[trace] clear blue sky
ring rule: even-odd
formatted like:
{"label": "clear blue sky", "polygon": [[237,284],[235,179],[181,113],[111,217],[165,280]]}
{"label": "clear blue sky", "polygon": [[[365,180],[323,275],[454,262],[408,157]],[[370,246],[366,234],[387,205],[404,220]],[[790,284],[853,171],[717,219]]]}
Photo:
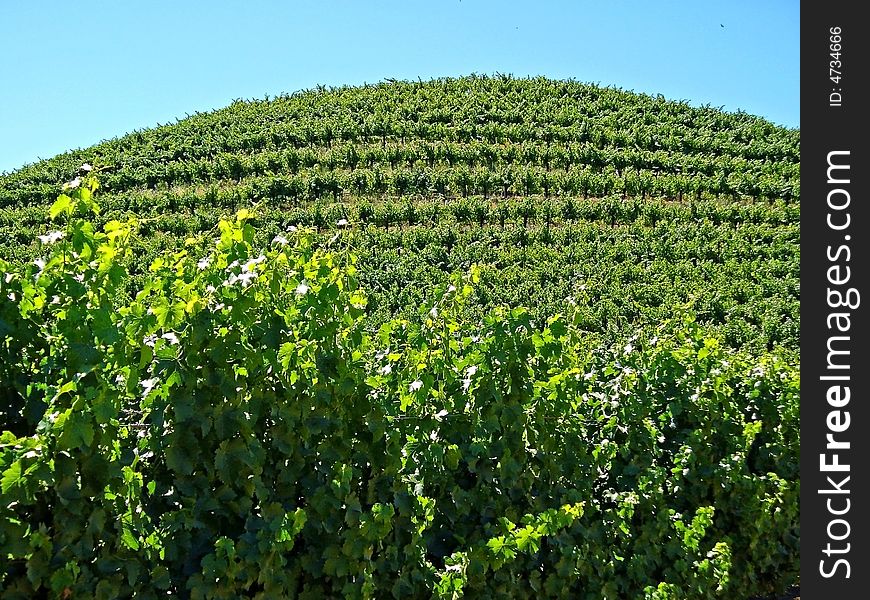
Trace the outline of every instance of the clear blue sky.
{"label": "clear blue sky", "polygon": [[259,98],[316,86],[371,83],[390,77],[401,79],[500,73],[568,78],[642,92],[761,115],[781,125],[799,127],[799,4],[798,0],[548,1],[473,0],[427,1],[190,1],[104,2],[66,1],[8,1],[0,5],[0,172],[12,170],[27,163],[201,111],[219,108],[238,98]]}

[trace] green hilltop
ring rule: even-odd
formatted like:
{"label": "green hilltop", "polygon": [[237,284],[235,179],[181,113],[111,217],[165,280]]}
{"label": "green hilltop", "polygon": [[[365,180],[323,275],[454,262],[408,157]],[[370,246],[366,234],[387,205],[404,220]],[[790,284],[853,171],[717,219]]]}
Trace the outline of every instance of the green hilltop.
{"label": "green hilltop", "polygon": [[435,284],[475,263],[482,265],[481,282],[467,311],[475,319],[497,304],[528,306],[539,321],[576,303],[585,329],[619,339],[673,316],[686,305],[703,321],[717,325],[730,345],[761,350],[780,346],[797,351],[799,333],[799,130],[779,127],[759,117],[572,81],[471,76],[414,82],[393,81],[359,87],[319,88],[266,100],[244,101],[60,155],[0,176],[0,257],[15,261],[33,260],[41,252],[37,236],[46,233],[47,207],[84,162],[100,168],[102,221],[130,214],[143,218],[143,244],[130,270],[141,274],[161,251],[214,227],[221,216],[251,205],[259,206],[258,231],[264,244],[292,226],[309,226],[355,249],[363,287],[370,292],[369,317],[374,325],[394,316],[414,317]]}
{"label": "green hilltop", "polygon": [[798,580],[800,560],[799,133],[754,117],[574,81],[475,77],[313,90],[268,100],[245,102],[57,156],[0,177],[0,597],[187,598],[640,598],[655,600],[773,597]]}

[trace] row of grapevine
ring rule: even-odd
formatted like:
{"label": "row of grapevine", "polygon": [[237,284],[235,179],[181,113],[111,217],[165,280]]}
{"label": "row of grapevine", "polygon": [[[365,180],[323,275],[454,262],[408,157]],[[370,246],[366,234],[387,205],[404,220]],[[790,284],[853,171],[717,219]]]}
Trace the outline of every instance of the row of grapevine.
{"label": "row of grapevine", "polygon": [[[598,169],[586,167],[566,171],[524,166],[503,166],[493,170],[483,167],[429,167],[421,165],[409,168],[391,168],[383,166],[372,168],[342,169],[314,168],[291,172],[262,173],[235,159],[201,164],[205,171],[178,171],[186,165],[174,162],[167,168],[126,169],[106,176],[106,188],[120,194],[141,188],[152,189],[222,183],[223,188],[238,188],[237,195],[243,197],[269,197],[273,199],[315,200],[323,197],[405,195],[448,195],[461,196],[478,195],[507,198],[512,196],[542,194],[546,197],[564,195],[570,196],[599,197],[613,193],[644,199],[651,197],[683,200],[685,196],[704,197],[750,198],[768,201],[782,199],[789,202],[800,197],[799,179],[784,179],[776,175],[715,173],[711,175],[675,173],[658,174],[649,170],[617,169],[611,166]],[[6,207],[44,204],[44,195],[56,192],[56,185],[42,184],[20,189],[1,198]]]}
{"label": "row of grapevine", "polygon": [[[461,199],[408,197],[334,202],[326,201],[279,205],[267,210],[268,218],[281,218],[289,224],[304,224],[326,229],[341,219],[381,226],[452,223],[463,224],[497,224],[503,227],[520,222],[524,224],[558,224],[579,221],[627,222],[641,220],[649,226],[664,222],[676,223],[684,221],[714,224],[764,224],[773,227],[798,224],[800,208],[796,205],[714,201],[679,203],[657,199],[622,199],[615,196],[587,199],[568,196],[559,198],[515,197],[494,200],[476,196]],[[217,210],[237,209],[250,204],[255,198],[239,189],[213,186],[199,190],[130,193],[119,196],[109,196],[104,203],[107,217],[132,212],[141,216],[163,216],[167,222],[174,218],[184,220],[188,215],[213,213]],[[47,209],[37,205],[0,210],[0,226],[14,230],[42,224]]]}
{"label": "row of grapevine", "polygon": [[[309,147],[259,151],[252,154],[223,152],[200,158],[157,161],[152,157],[124,157],[116,167],[118,173],[160,170],[164,173],[151,175],[163,181],[202,181],[229,174],[237,179],[250,174],[295,173],[301,169],[319,166],[329,169],[367,167],[387,165],[394,169],[400,166],[447,166],[486,167],[491,170],[507,165],[543,167],[547,170],[553,169],[570,170],[574,167],[600,168],[608,165],[620,170],[625,168],[665,173],[695,173],[707,175],[777,176],[792,179],[798,176],[799,164],[752,160],[724,154],[675,155],[662,150],[650,151],[628,148],[609,147],[601,149],[590,143],[568,143],[563,146],[539,146],[533,143],[507,144],[432,142],[411,140],[406,143],[392,143],[384,147],[349,143],[327,148]],[[218,163],[222,172],[215,174],[213,163]]]}

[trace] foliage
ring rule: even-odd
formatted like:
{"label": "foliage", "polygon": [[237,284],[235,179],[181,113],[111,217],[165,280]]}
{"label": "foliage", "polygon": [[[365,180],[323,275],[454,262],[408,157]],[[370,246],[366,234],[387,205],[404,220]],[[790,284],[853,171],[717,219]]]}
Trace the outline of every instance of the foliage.
{"label": "foliage", "polygon": [[438,289],[417,320],[390,320],[373,335],[364,329],[365,300],[352,253],[322,247],[307,229],[276,235],[267,248],[255,250],[254,212],[244,208],[212,232],[154,260],[143,288],[131,297],[121,293],[135,242],[136,220],[93,226],[95,178],[85,174],[50,209],[66,225],[42,238],[44,257],[20,270],[0,262],[1,390],[15,408],[0,421],[0,593],[4,598],[79,597],[301,598],[378,597],[716,598],[773,591],[796,576],[798,544],[798,365],[768,353],[757,359],[729,347],[693,319],[679,320],[623,345],[601,346],[583,330],[583,310],[552,317],[540,328],[523,308],[497,309],[476,322],[460,318],[482,275],[477,266]]}
{"label": "foliage", "polygon": [[584,308],[584,327],[613,340],[625,340],[639,328],[649,333],[661,320],[692,299],[700,322],[714,324],[729,345],[761,353],[780,346],[796,352],[799,344],[799,131],[778,127],[760,118],[572,81],[471,76],[462,78],[313,90],[263,101],[243,102],[49,159],[0,177],[0,255],[17,264],[38,258],[45,214],[58,188],[84,162],[111,166],[102,174],[104,211],[95,223],[147,217],[129,266],[136,274],[126,292],[133,293],[146,283],[149,265],[166,249],[182,250],[180,241],[213,229],[223,215],[259,203],[257,244],[266,244],[290,225],[313,227],[328,240],[342,218],[362,234],[352,239],[362,283],[368,291],[367,328],[374,329],[395,316],[415,320],[417,308],[449,274],[477,263],[485,266],[476,294],[467,302],[463,319],[479,319],[497,305],[527,306],[538,325],[560,310],[569,296]]}

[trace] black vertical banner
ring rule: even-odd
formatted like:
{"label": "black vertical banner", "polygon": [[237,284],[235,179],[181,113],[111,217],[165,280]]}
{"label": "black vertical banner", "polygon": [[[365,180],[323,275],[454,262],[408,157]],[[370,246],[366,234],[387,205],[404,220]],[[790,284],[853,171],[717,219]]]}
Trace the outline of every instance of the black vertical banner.
{"label": "black vertical banner", "polygon": [[867,137],[870,106],[866,90],[870,72],[870,23],[858,14],[859,2],[813,2],[801,4],[801,509],[801,599],[870,598],[870,533],[867,516],[870,511],[870,397],[868,393],[870,362],[867,312],[870,307],[870,290],[867,285],[870,263],[865,244],[870,233],[868,141]]}

